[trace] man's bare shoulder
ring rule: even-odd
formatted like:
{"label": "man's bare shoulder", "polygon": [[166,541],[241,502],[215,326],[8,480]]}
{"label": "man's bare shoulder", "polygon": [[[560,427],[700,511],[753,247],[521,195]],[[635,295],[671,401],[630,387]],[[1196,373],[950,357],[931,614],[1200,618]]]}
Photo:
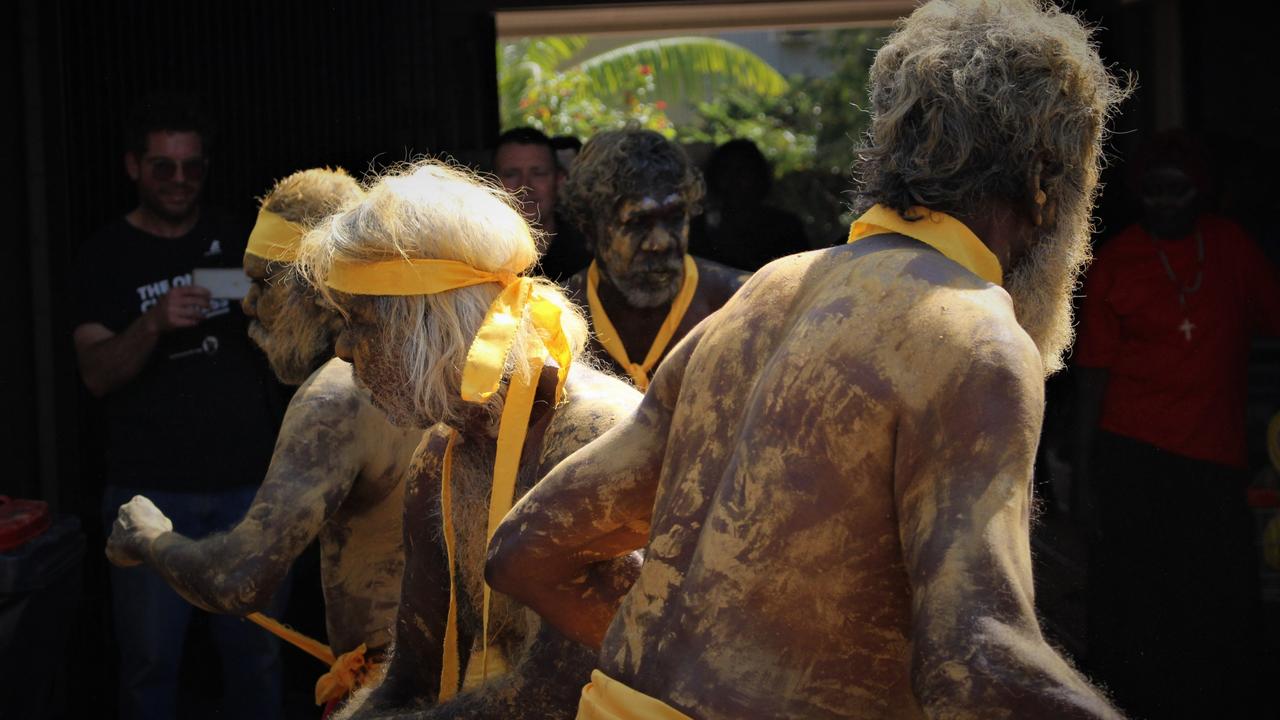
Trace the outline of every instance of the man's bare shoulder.
{"label": "man's bare shoulder", "polygon": [[880,381],[892,391],[927,396],[960,373],[987,366],[1038,367],[1039,357],[1030,338],[1017,323],[1008,294],[998,286],[987,283],[930,248],[902,236],[882,236],[847,245],[788,256],[765,266],[744,286],[717,319],[716,335],[729,334],[738,346],[772,354],[790,362],[821,363],[832,369],[827,381],[861,386]]}
{"label": "man's bare shoulder", "polygon": [[883,261],[890,272],[897,270],[898,280],[885,295],[883,310],[887,314],[881,346],[886,355],[881,362],[900,380],[904,392],[927,404],[939,391],[956,392],[959,387],[990,387],[1001,384],[1033,395],[1044,379],[1041,357],[1035,343],[1018,322],[1010,296],[1001,286],[987,283],[940,254],[927,249],[901,248],[885,254]]}
{"label": "man's bare shoulder", "polygon": [[1030,339],[1017,323],[1010,297],[1003,288],[985,281],[935,250],[913,239],[891,234],[869,238],[853,244],[784,258],[768,266],[807,259],[805,284],[829,288],[829,292],[817,296],[823,299],[845,296],[873,309],[876,316],[901,327],[905,334],[940,333],[933,341],[966,345],[975,332],[1016,342]]}
{"label": "man's bare shoulder", "polygon": [[311,427],[344,427],[360,434],[366,434],[365,429],[376,432],[384,428],[391,429],[384,416],[373,404],[368,393],[356,384],[349,363],[337,358],[332,358],[314,372],[296,391],[289,405],[288,414],[303,420]]}
{"label": "man's bare shoulder", "polygon": [[[433,488],[427,493],[438,492],[438,482],[442,472],[444,458],[453,430],[442,424],[437,424],[422,432],[419,441],[410,458],[406,475],[408,482],[406,486],[406,503],[409,496],[426,492],[428,488]],[[456,452],[469,450],[464,443]]]}
{"label": "man's bare shoulder", "polygon": [[556,418],[548,429],[545,446],[548,451],[545,459],[554,462],[593,440],[635,410],[644,395],[629,384],[613,376],[582,363],[575,363],[571,369],[567,390],[568,400],[557,409]]}
{"label": "man's bare shoulder", "polygon": [[355,383],[350,364],[338,358],[333,357],[313,372],[295,393],[292,403],[327,404],[349,410],[353,404],[368,403],[367,393],[361,390]]}

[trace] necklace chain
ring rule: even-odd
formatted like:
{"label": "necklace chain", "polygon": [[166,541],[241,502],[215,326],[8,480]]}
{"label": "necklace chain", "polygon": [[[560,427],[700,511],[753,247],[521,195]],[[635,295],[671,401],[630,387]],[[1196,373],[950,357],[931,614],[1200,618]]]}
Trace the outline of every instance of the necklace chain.
{"label": "necklace chain", "polygon": [[1178,290],[1180,307],[1184,310],[1186,309],[1186,297],[1197,292],[1201,287],[1203,279],[1204,244],[1203,237],[1199,228],[1196,228],[1196,256],[1197,266],[1195,278],[1190,285],[1184,285],[1173,270],[1168,258],[1158,240],[1154,241],[1157,252],[1167,276]]}

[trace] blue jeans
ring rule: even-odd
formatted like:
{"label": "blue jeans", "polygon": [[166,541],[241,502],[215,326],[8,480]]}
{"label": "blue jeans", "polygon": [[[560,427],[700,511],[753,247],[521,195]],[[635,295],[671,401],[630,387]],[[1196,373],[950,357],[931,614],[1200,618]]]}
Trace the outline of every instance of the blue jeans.
{"label": "blue jeans", "polygon": [[[144,565],[127,568],[110,567],[114,618],[120,661],[119,717],[123,720],[168,720],[177,717],[178,676],[186,632],[193,612],[200,612],[168,586],[158,574]],[[224,681],[222,708],[224,717],[272,720],[283,714],[278,639],[242,617],[212,615],[209,623],[210,633],[220,655]],[[175,531],[192,539],[229,529],[243,518],[256,492],[256,485],[223,492],[201,493],[170,492],[106,486],[103,503],[105,527],[109,533],[120,506],[139,493],[151,499],[172,522]],[[277,592],[266,614],[278,618],[288,602],[290,574]]]}

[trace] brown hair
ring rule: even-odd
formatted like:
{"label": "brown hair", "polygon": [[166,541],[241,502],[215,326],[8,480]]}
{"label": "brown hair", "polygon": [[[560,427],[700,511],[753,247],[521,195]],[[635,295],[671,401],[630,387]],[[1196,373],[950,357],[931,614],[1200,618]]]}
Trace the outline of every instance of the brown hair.
{"label": "brown hair", "polygon": [[646,191],[656,184],[665,184],[675,187],[695,214],[704,193],[704,184],[700,174],[679,145],[652,131],[635,129],[599,132],[585,144],[575,161],[569,176],[560,192],[560,204],[568,219],[582,232],[594,241],[596,223],[602,213],[612,213],[619,199]]}

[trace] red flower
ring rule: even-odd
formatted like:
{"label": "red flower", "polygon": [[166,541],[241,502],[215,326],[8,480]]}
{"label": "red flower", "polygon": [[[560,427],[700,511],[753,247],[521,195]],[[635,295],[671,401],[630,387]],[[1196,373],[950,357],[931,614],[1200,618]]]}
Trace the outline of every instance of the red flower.
{"label": "red flower", "polygon": [[662,100],[658,100],[655,103],[655,107],[659,110],[664,112],[667,107],[667,103]]}
{"label": "red flower", "polygon": [[651,66],[646,64],[641,64],[638,69],[640,74],[644,76],[651,75],[653,71]]}

